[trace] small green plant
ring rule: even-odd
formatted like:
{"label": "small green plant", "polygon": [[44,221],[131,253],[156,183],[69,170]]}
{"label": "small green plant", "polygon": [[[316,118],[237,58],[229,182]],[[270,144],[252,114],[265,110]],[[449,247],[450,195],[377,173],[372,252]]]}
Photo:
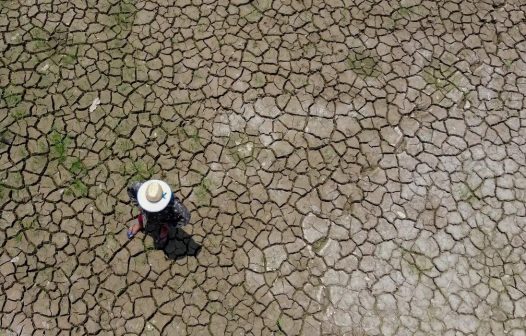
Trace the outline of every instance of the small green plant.
{"label": "small green plant", "polygon": [[71,66],[77,63],[77,55],[73,54],[63,54],[60,59],[60,64],[63,65],[67,65]]}
{"label": "small green plant", "polygon": [[201,147],[201,143],[200,141],[201,139],[197,130],[196,131],[191,137],[192,143],[191,141],[191,146],[193,150],[197,150]]}
{"label": "small green plant", "polygon": [[67,135],[64,135],[55,130],[53,130],[49,137],[51,148],[51,152],[54,158],[58,159],[60,163],[65,162],[67,157],[66,153],[68,148],[72,141]]}
{"label": "small green plant", "polygon": [[126,81],[131,82],[135,80],[136,72],[134,67],[126,66],[122,69],[122,76],[124,81]]}
{"label": "small green plant", "polygon": [[425,82],[441,92],[446,93],[450,92],[453,88],[457,86],[456,81],[458,81],[457,74],[457,70],[453,67],[448,65],[437,59],[433,59],[431,63],[423,68],[421,75]]}
{"label": "small green plant", "polygon": [[116,146],[119,151],[126,153],[134,148],[134,144],[132,140],[128,139],[119,138],[116,142]]}
{"label": "small green plant", "polygon": [[402,28],[402,25],[409,21],[413,21],[428,16],[429,12],[423,5],[405,6],[402,5],[396,9],[391,13],[390,18],[394,25],[390,28]]}
{"label": "small green plant", "polygon": [[210,191],[214,186],[212,182],[207,178],[205,176],[201,182],[195,189],[195,195],[199,204],[203,205],[207,203],[209,203],[208,202],[210,198]]}
{"label": "small green plant", "polygon": [[330,146],[326,146],[322,151],[322,156],[323,156],[325,161],[329,162],[333,161],[332,160],[337,154],[334,149]]}
{"label": "small green plant", "polygon": [[115,21],[115,25],[113,28],[117,33],[129,31],[132,27],[135,17],[137,10],[137,8],[135,4],[136,0],[121,0],[117,2],[117,3],[112,11],[114,11],[112,15]]}
{"label": "small green plant", "polygon": [[46,72],[42,74],[39,82],[38,85],[39,88],[48,88],[50,87],[57,82],[58,78],[56,74],[50,72]]}
{"label": "small green plant", "polygon": [[74,195],[77,197],[83,197],[88,195],[88,191],[89,191],[88,187],[81,181],[77,179],[75,179],[65,191],[66,195]]}
{"label": "small green plant", "polygon": [[286,335],[286,334],[283,328],[284,326],[282,318],[281,317],[276,321],[276,325],[279,331],[278,335]]}
{"label": "small green plant", "polygon": [[363,48],[359,48],[356,50],[352,50],[350,51],[346,61],[347,67],[358,75],[364,77],[378,77],[381,73],[379,69],[378,70],[379,57],[372,54],[372,52]]}
{"label": "small green plant", "polygon": [[4,89],[1,95],[1,97],[5,104],[8,108],[13,108],[17,106],[22,100],[23,96],[23,89],[22,87],[14,86],[8,86],[8,87]]}
{"label": "small green plant", "polygon": [[113,232],[110,232],[106,233],[106,235],[105,243],[102,247],[101,255],[102,254],[104,258],[106,258],[112,255],[117,248],[118,247],[118,243],[115,237],[115,233]]}
{"label": "small green plant", "polygon": [[202,148],[201,143],[201,138],[199,135],[199,131],[196,127],[190,126],[186,127],[182,129],[182,134],[180,134],[180,137],[184,142],[187,138],[189,141],[190,150],[195,151],[196,151]]}
{"label": "small green plant", "polygon": [[269,10],[272,6],[272,0],[258,0],[253,2],[253,6],[259,11],[262,13],[265,11]]}
{"label": "small green plant", "polygon": [[396,21],[396,20],[405,19],[409,20],[412,12],[410,8],[408,7],[404,7],[402,6],[395,10],[391,15],[392,18]]}
{"label": "small green plant", "polygon": [[507,68],[510,68],[514,62],[514,60],[505,59],[503,60],[502,60],[504,64]]}
{"label": "small green plant", "polygon": [[22,225],[25,230],[30,230],[36,227],[36,223],[37,221],[36,219],[32,219],[24,218],[26,219],[22,220]]}
{"label": "small green plant", "polygon": [[49,42],[46,40],[33,40],[31,44],[31,51],[35,52],[39,52],[49,50],[51,49]]}
{"label": "small green plant", "polygon": [[67,47],[68,43],[68,39],[70,36],[68,28],[66,26],[59,24],[53,31],[50,35],[48,41],[47,41],[51,48],[55,50],[56,51],[62,51]]}
{"label": "small green plant", "polygon": [[419,277],[419,278],[424,275],[428,272],[433,268],[433,264],[430,258],[421,252],[416,251],[407,249],[401,246],[400,245],[402,259],[407,265],[412,274]]}
{"label": "small green plant", "polygon": [[45,30],[44,29],[37,26],[35,26],[30,30],[30,34],[33,40],[46,40],[48,39],[50,34]]}
{"label": "small green plant", "polygon": [[257,22],[263,15],[262,11],[258,8],[254,6],[251,6],[252,8],[249,12],[241,16],[243,18],[250,22]]}
{"label": "small green plant", "polygon": [[21,173],[22,172],[17,171],[15,172],[14,172],[10,175],[11,177],[11,181],[14,182],[15,185],[23,185],[23,177]]}
{"label": "small green plant", "polygon": [[342,23],[346,23],[349,24],[351,20],[351,16],[349,10],[350,9],[344,8],[341,11],[343,19],[342,18]]}
{"label": "small green plant", "polygon": [[253,79],[255,87],[258,88],[262,87],[265,85],[266,81],[265,75],[262,73],[258,73],[260,72],[253,74]]}
{"label": "small green plant", "polygon": [[477,195],[476,192],[478,190],[472,190],[465,184],[461,184],[461,185],[457,187],[452,191],[454,192],[453,197],[457,196],[458,200],[466,202],[473,205],[474,204],[481,200],[480,199]]}
{"label": "small green plant", "polygon": [[37,140],[37,141],[38,154],[40,154],[48,152],[49,148],[49,147],[48,143],[47,143],[45,138],[41,138]]}
{"label": "small green plant", "polygon": [[16,236],[15,235],[15,240],[18,244],[19,243],[21,242],[23,238],[23,234],[22,232],[18,232]]}
{"label": "small green plant", "polygon": [[126,166],[126,171],[127,175],[131,175],[131,181],[133,182],[146,180],[155,174],[155,166],[153,165],[149,166],[148,164],[143,161],[134,162],[134,161],[130,164]]}
{"label": "small green plant", "polygon": [[76,175],[80,175],[86,173],[87,171],[87,169],[85,165],[79,158],[75,158],[73,162],[71,164],[69,168],[69,170],[72,174]]}
{"label": "small green plant", "polygon": [[317,253],[321,251],[321,250],[326,244],[328,240],[328,238],[326,237],[322,237],[313,243],[312,247],[313,251]]}
{"label": "small green plant", "polygon": [[28,112],[26,108],[22,106],[20,106],[15,108],[11,111],[11,115],[15,120],[19,120],[22,119],[28,115]]}
{"label": "small green plant", "polygon": [[117,13],[116,16],[117,26],[124,30],[128,30],[130,27],[133,21],[131,18],[131,15],[128,13]]}
{"label": "small green plant", "polygon": [[197,27],[197,31],[201,33],[205,32],[208,26],[205,24],[198,24]]}
{"label": "small green plant", "polygon": [[12,94],[14,95],[4,96],[4,97],[7,107],[13,107],[17,106],[20,103],[22,99],[22,95],[20,94]]}
{"label": "small green plant", "polygon": [[127,96],[133,89],[133,88],[130,84],[126,83],[122,83],[117,87],[117,91],[121,94],[125,96]]}

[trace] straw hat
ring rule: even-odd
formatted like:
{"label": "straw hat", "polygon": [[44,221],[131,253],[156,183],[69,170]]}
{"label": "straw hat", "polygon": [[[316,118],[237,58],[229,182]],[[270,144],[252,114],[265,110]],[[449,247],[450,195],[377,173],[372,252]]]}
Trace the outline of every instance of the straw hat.
{"label": "straw hat", "polygon": [[148,212],[158,212],[164,209],[168,204],[171,198],[171,190],[169,186],[166,182],[159,180],[149,180],[142,184],[138,190],[137,199],[139,204],[141,208]]}

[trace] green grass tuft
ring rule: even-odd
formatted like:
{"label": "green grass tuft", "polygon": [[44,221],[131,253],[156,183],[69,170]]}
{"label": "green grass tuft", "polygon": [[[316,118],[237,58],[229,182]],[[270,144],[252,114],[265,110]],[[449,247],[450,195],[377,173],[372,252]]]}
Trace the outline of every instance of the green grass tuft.
{"label": "green grass tuft", "polygon": [[324,237],[317,240],[317,241],[313,243],[312,248],[314,252],[318,253],[326,244],[328,240],[328,238],[326,237]]}
{"label": "green grass tuft", "polygon": [[434,58],[433,61],[422,69],[421,75],[425,82],[433,87],[437,90],[446,94],[456,87],[457,87],[458,78],[457,69],[453,67],[446,64],[440,60]]}
{"label": "green grass tuft", "polygon": [[74,195],[77,197],[84,197],[88,195],[88,191],[89,191],[88,187],[81,181],[77,179],[75,179],[66,190],[65,193],[67,195]]}
{"label": "green grass tuft", "polygon": [[67,149],[72,142],[72,140],[66,135],[64,135],[55,130],[53,130],[49,137],[51,148],[51,154],[61,163],[65,162],[67,158]]}
{"label": "green grass tuft", "polygon": [[117,33],[127,32],[131,30],[137,12],[136,1],[134,0],[121,0],[116,3],[112,9],[112,13],[111,15],[115,23],[116,24],[111,28]]}
{"label": "green grass tuft", "polygon": [[72,65],[76,64],[77,60],[77,55],[71,54],[65,54],[61,56],[60,63],[61,64],[72,66]]}
{"label": "green grass tuft", "polygon": [[379,69],[378,70],[379,57],[372,55],[372,53],[367,50],[363,49],[364,50],[351,50],[347,58],[346,63],[347,67],[358,75],[364,77],[378,77],[381,73]]}
{"label": "green grass tuft", "polygon": [[[19,120],[29,115],[29,114],[26,108],[22,106],[20,106],[15,108],[11,111],[11,115],[15,120]],[[16,104],[18,104],[17,102]]]}
{"label": "green grass tuft", "polygon": [[22,232],[18,232],[14,239],[15,239],[16,242],[19,243],[21,242],[23,238],[23,234]]}
{"label": "green grass tuft", "polygon": [[215,187],[212,181],[210,181],[207,177],[203,178],[200,184],[196,187],[194,192],[198,202],[201,205],[207,204],[209,201],[211,197],[210,192],[211,189]]}
{"label": "green grass tuft", "polygon": [[83,174],[87,172],[87,169],[83,162],[78,158],[75,158],[73,162],[71,164],[69,170],[72,174],[77,175]]}
{"label": "green grass tuft", "polygon": [[29,230],[35,228],[36,226],[37,220],[33,218],[34,219],[24,218],[26,219],[22,220],[22,225],[25,230]]}
{"label": "green grass tuft", "polygon": [[7,106],[11,108],[17,106],[22,100],[22,95],[20,94],[11,94],[13,95],[5,96],[3,98]]}

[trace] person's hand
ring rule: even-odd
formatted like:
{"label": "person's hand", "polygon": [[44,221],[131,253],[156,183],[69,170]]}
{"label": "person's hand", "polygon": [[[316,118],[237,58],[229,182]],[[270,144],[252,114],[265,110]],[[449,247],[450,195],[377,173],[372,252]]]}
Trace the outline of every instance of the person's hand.
{"label": "person's hand", "polygon": [[138,222],[136,223],[131,227],[129,229],[127,232],[127,236],[129,240],[130,239],[134,237],[139,231],[143,229],[143,217],[141,213],[140,213],[137,219],[138,219]]}

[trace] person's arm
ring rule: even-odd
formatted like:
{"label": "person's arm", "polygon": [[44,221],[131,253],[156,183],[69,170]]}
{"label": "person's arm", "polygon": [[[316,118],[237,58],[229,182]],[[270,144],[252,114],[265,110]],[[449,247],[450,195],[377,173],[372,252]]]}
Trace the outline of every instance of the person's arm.
{"label": "person's arm", "polygon": [[181,227],[189,223],[191,215],[187,208],[183,205],[179,199],[174,195],[174,201],[173,208],[174,212],[177,216],[176,227]]}
{"label": "person's arm", "polygon": [[133,204],[137,206],[139,205],[138,202],[137,197],[138,191],[140,187],[143,184],[140,182],[136,182],[131,185],[127,187],[127,192],[129,196],[132,203]]}

